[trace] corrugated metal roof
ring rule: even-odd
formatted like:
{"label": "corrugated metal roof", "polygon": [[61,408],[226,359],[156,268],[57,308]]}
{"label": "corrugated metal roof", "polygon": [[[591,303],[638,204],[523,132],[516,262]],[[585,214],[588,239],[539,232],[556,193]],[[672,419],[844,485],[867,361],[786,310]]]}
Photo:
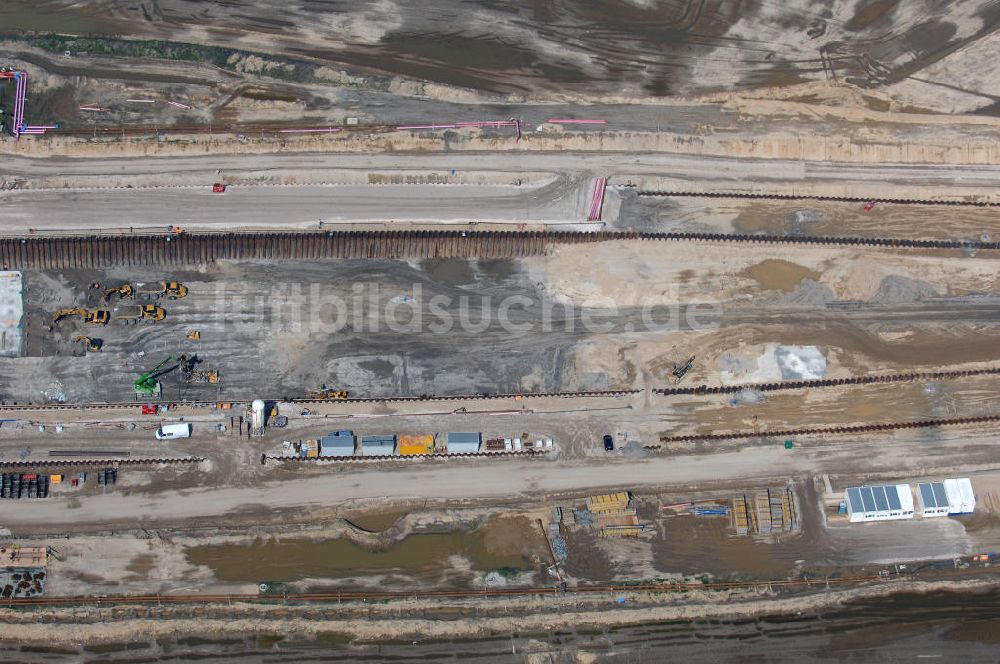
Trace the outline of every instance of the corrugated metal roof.
{"label": "corrugated metal roof", "polygon": [[475,443],[478,445],[481,439],[481,432],[448,432],[446,435],[446,445],[449,446],[454,443]]}
{"label": "corrugated metal roof", "polygon": [[396,435],[368,435],[366,436],[361,436],[360,441],[363,446],[395,445]]}
{"label": "corrugated metal roof", "polygon": [[912,512],[914,508],[912,491],[909,484],[896,485],[897,495],[901,504],[901,508],[905,511]]}
{"label": "corrugated metal roof", "polygon": [[325,447],[329,447],[344,448],[349,446],[353,449],[354,445],[354,436],[352,431],[335,431],[327,434],[320,439],[321,445]]}

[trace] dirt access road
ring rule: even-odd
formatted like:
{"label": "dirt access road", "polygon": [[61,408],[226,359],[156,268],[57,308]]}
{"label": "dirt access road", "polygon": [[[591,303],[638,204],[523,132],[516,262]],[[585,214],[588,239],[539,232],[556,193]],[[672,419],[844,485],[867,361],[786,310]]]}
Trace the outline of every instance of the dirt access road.
{"label": "dirt access road", "polygon": [[452,463],[387,472],[384,468],[352,469],[339,473],[335,465],[322,475],[296,477],[294,482],[254,479],[245,485],[174,490],[145,494],[106,493],[68,504],[67,500],[23,501],[4,518],[4,527],[37,531],[61,524],[71,524],[75,527],[104,527],[116,522],[156,528],[190,519],[301,508],[305,504],[336,505],[353,501],[397,499],[480,500],[517,497],[523,499],[555,493],[602,489],[700,485],[704,487],[738,481],[751,486],[824,472],[833,474],[862,473],[870,477],[882,473],[896,477],[948,471],[959,458],[964,467],[996,468],[991,437],[979,430],[957,428],[928,446],[919,432],[903,432],[893,436],[877,436],[862,441],[840,439],[803,443],[791,452],[778,445],[729,452],[558,464],[541,460]]}
{"label": "dirt access road", "polygon": [[231,186],[224,195],[213,194],[209,186],[145,189],[24,191],[0,193],[0,213],[6,234],[63,229],[121,231],[166,228],[175,223],[187,229],[314,228],[319,224],[366,223],[410,223],[433,224],[474,223],[521,224],[557,224],[578,223],[587,219],[586,202],[592,191],[581,178],[552,178],[547,182],[526,186],[454,184],[428,185],[371,185]]}
{"label": "dirt access road", "polygon": [[[1000,165],[966,166],[919,164],[882,164],[874,165],[697,156],[666,153],[604,152],[524,152],[456,152],[445,154],[341,154],[219,155],[137,158],[48,158],[6,157],[0,167],[0,178],[9,182],[21,181],[21,187],[73,188],[197,184],[205,186],[221,178],[311,183],[345,181],[357,182],[358,174],[429,173],[474,176],[477,172],[508,173],[512,179],[527,173],[561,174],[575,181],[598,176],[610,176],[613,184],[636,184],[641,188],[786,194],[813,194],[924,199],[936,197],[951,199],[973,196],[988,200],[996,194],[996,183],[1000,176]],[[173,210],[158,211],[151,206],[143,208],[149,223],[169,224]],[[41,197],[33,213],[39,227],[53,200]],[[237,208],[233,213],[232,227],[243,224]]]}

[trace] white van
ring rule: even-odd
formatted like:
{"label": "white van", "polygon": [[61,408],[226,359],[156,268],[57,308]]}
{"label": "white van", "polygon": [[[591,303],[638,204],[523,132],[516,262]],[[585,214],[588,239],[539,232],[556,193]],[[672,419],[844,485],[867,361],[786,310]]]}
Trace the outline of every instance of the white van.
{"label": "white van", "polygon": [[190,437],[192,429],[191,424],[187,423],[177,423],[175,424],[167,424],[163,425],[155,431],[156,439],[161,440],[184,438]]}

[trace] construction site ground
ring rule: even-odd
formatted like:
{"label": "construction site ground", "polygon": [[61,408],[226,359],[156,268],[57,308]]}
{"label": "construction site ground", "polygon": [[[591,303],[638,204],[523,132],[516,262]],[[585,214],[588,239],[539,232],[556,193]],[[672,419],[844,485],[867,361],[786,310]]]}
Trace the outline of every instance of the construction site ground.
{"label": "construction site ground", "polygon": [[[674,364],[696,356],[690,382],[764,382],[781,376],[759,372],[759,360],[777,345],[819,347],[829,377],[948,366],[974,367],[995,357],[998,282],[991,251],[969,256],[959,251],[901,250],[848,247],[793,247],[776,259],[772,247],[701,242],[661,243],[617,241],[556,247],[551,255],[512,260],[320,261],[295,263],[225,262],[164,274],[152,268],[25,273],[24,355],[0,363],[0,395],[7,401],[39,403],[132,400],[132,380],[164,359],[180,353],[197,354],[200,369],[219,369],[224,377],[220,385],[186,385],[177,370],[162,376],[163,398],[209,400],[298,398],[322,384],[362,397],[664,388]],[[186,299],[157,301],[168,313],[162,322],[125,325],[115,317],[132,302],[103,303],[102,290],[124,283],[155,284],[163,278],[179,280],[190,288]],[[106,326],[86,326],[74,318],[51,322],[57,308],[112,308],[112,321]],[[82,333],[105,340],[102,352],[91,353],[73,339]],[[188,331],[200,331],[200,341],[187,340]]]}
{"label": "construction site ground", "polygon": [[[555,660],[561,657],[699,661],[851,658],[993,657],[1000,620],[994,564],[971,557],[1000,550],[1000,479],[992,421],[849,433],[777,434],[768,432],[994,416],[1000,387],[996,374],[763,392],[753,384],[998,367],[1000,284],[996,249],[916,249],[745,242],[622,240],[552,245],[544,255],[513,259],[210,261],[177,269],[159,266],[23,271],[23,320],[5,320],[0,367],[0,465],[4,472],[65,474],[46,499],[2,500],[0,539],[51,548],[45,598],[79,597],[80,606],[0,607],[0,646],[11,661],[257,658]],[[0,139],[0,240],[8,243],[71,235],[155,236],[271,230],[633,231],[989,241],[1000,239],[1000,154],[995,77],[997,6],[954,2],[947,12],[928,2],[781,3],[494,3],[362,3],[78,2],[7,0],[0,63],[30,74],[26,121],[49,126],[47,135]],[[362,435],[478,431],[486,438],[553,439],[553,446],[533,455],[293,461],[286,445],[343,429]],[[968,476],[980,502],[974,515],[851,525],[838,511],[845,487]],[[697,500],[714,504],[772,487],[791,488],[798,517],[790,533],[737,536],[725,516],[697,516],[662,507]],[[109,308],[113,317],[146,298],[104,305],[102,289],[165,279],[186,284],[187,298],[155,300],[168,311],[163,322],[97,327],[51,318],[61,307]],[[553,565],[552,510],[582,505],[588,495],[631,490],[641,537],[602,538],[595,527],[563,524],[568,560]],[[181,352],[222,375],[220,384],[188,384],[168,360],[159,398],[135,397],[133,380]],[[289,422],[249,438],[236,423],[246,401],[267,398]],[[749,385],[731,394],[658,395],[690,357],[681,386]],[[368,401],[291,403],[322,385]],[[670,594],[623,590],[639,581],[702,583]],[[406,599],[341,602],[333,593],[412,592]],[[153,430],[178,421],[192,424],[192,438],[159,441]],[[533,589],[538,595],[431,597],[432,591],[474,592]],[[145,606],[102,606],[102,595],[153,595]],[[626,395],[530,397],[530,393],[631,389]],[[266,595],[267,603],[197,600],[214,593]],[[673,442],[664,438],[728,433],[745,438]],[[331,593],[312,605],[284,599],[295,592]],[[114,465],[118,481],[98,486],[97,471]],[[101,352],[87,352],[78,335],[102,339]],[[16,83],[3,80],[0,99],[7,108]],[[720,580],[754,585],[718,590]]]}

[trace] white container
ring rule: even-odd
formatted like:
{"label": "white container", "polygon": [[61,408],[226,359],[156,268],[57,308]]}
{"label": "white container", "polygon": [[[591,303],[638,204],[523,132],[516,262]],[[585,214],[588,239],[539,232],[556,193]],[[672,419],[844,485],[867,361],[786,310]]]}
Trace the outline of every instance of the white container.
{"label": "white container", "polygon": [[901,514],[900,518],[908,519],[913,518],[914,512],[914,506],[912,490],[909,484],[900,484],[895,486],[901,506]]}
{"label": "white container", "polygon": [[976,505],[976,498],[969,478],[958,478],[957,481],[962,497],[962,505],[963,513],[973,513]]}
{"label": "white container", "polygon": [[552,448],[553,446],[553,440],[550,438],[545,438],[544,443],[546,448]]}
{"label": "white container", "polygon": [[190,423],[178,423],[174,424],[165,424],[155,431],[155,437],[159,440],[164,440],[184,438],[190,437],[192,428]]}
{"label": "white container", "polygon": [[513,443],[511,439],[506,439],[504,440],[505,450],[510,452],[513,448]]}
{"label": "white container", "polygon": [[948,515],[963,513],[962,496],[957,479],[947,479],[943,482],[948,501]]}
{"label": "white container", "polygon": [[514,451],[518,451],[522,450],[522,442],[520,438],[515,438],[514,441]]}

